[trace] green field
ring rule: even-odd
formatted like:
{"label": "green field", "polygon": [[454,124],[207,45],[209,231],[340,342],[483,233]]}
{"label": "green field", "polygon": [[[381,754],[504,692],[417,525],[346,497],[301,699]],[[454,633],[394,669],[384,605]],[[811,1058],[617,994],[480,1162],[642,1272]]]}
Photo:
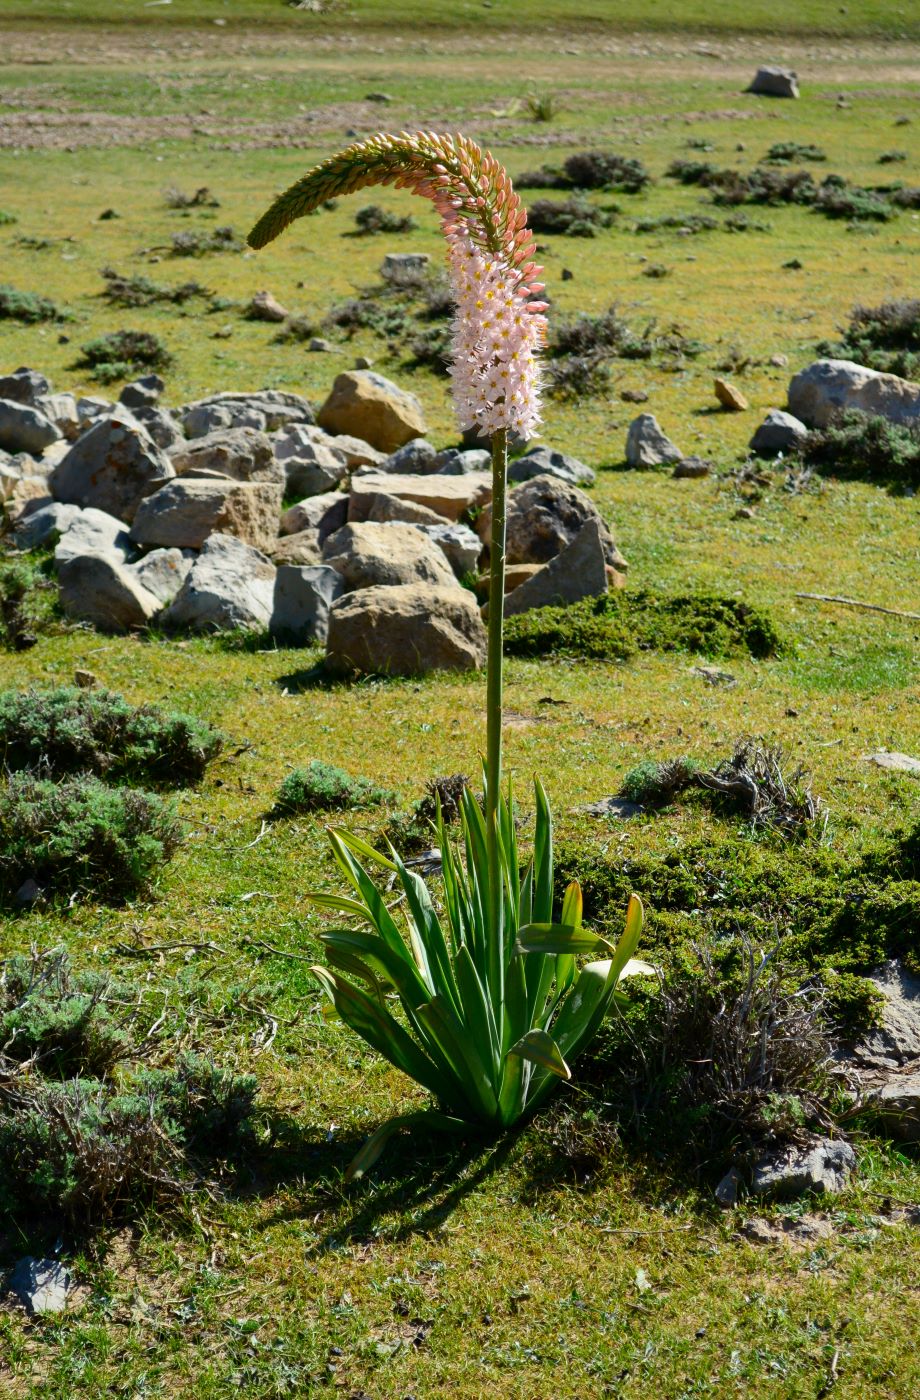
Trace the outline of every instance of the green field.
{"label": "green field", "polygon": [[[594,239],[540,235],[553,316],[617,306],[634,327],[678,328],[693,354],[614,362],[609,390],[575,402],[549,399],[542,438],[597,469],[596,499],[629,563],[630,589],[715,591],[767,609],[789,644],[780,658],[718,660],[735,684],[710,685],[691,655],[648,649],[627,662],[508,661],[506,757],[530,821],[529,776],[543,775],[565,849],[623,864],[729,844],[739,860],[784,848],[692,803],[624,824],[587,817],[577,807],[613,793],[638,761],[684,754],[714,762],[743,735],[761,735],[807,769],[830,814],[818,856],[852,866],[866,847],[920,821],[920,783],[864,761],[880,747],[920,755],[920,626],[915,619],[814,603],[800,593],[841,594],[907,613],[920,613],[919,497],[858,480],[819,479],[793,494],[778,470],[755,486],[736,477],[753,429],[856,304],[917,294],[920,213],[904,208],[888,222],[847,224],[799,206],[743,206],[750,225],[732,232],[702,190],[666,176],[671,161],[693,157],[748,172],[776,142],[816,143],[827,156],[814,170],[858,184],[916,183],[920,20],[914,6],[883,3],[703,4],[353,2],[314,15],[265,0],[175,0],[174,5],[7,0],[0,11],[0,211],[0,282],[53,299],[68,318],[29,326],[0,320],[0,373],[26,363],[47,373],[57,389],[116,394],[73,365],[83,344],[119,327],[156,332],[174,357],[164,400],[174,406],[218,389],[290,388],[318,401],[358,354],[420,396],[437,446],[457,439],[444,380],[366,328],[316,354],[243,315],[252,293],[268,287],[287,308],[321,322],[333,304],[374,284],[385,251],[440,251],[435,217],[406,194],[374,190],[300,222],[266,250],[173,257],[172,235],[231,226],[240,239],[277,193],[354,133],[411,128],[462,130],[490,147],[514,175],[590,147],[641,158],[654,178],[642,193],[591,196],[614,215]],[[398,1139],[367,1184],[347,1192],[340,1175],[364,1136],[393,1112],[421,1101],[412,1087],[323,1012],[309,971],[322,921],[304,900],[310,887],[337,888],[321,817],[264,820],[289,768],[319,757],[395,790],[406,808],[439,773],[474,772],[485,738],[482,676],[311,685],[317,653],[224,641],[108,636],[58,626],[23,655],[0,650],[0,688],[69,683],[79,667],[136,703],[155,701],[207,718],[229,736],[223,757],[176,800],[190,835],[150,892],[118,907],[84,899],[0,914],[0,955],[66,944],[76,965],[132,982],[163,1062],[188,1045],[260,1079],[257,1144],[236,1175],[96,1234],[61,1233],[81,1286],[74,1308],[57,1318],[31,1320],[0,1299],[0,1397],[349,1396],[532,1400],[649,1396],[909,1397],[920,1389],[920,1235],[897,1210],[920,1206],[920,1160],[858,1125],[859,1173],[835,1201],[720,1211],[711,1196],[726,1157],[687,1164],[677,1129],[649,1142],[623,1128],[602,1166],[585,1171],[560,1147],[552,1113],[500,1142]],[[623,470],[627,424],[647,408],[682,447],[715,463],[703,481]],[[102,297],[104,267],[171,286],[195,278],[210,294],[183,305],[114,309]],[[0,1217],[0,1267],[55,1246],[59,1226]],[[758,61],[796,67],[802,99],[774,103],[743,93]],[[355,238],[355,211],[371,201],[417,219],[416,233]],[[794,1216],[829,1229],[801,1242],[757,1241],[745,1224]],[[605,1101],[604,1071],[587,1056],[569,1096],[575,1113]],[[720,226],[689,236],[674,226],[638,233],[640,219],[716,215]],[[712,386],[722,372],[746,394],[749,412],[719,412]],[[667,960],[671,925],[650,898],[649,955]],[[206,185],[220,208],[171,208],[163,192]],[[362,835],[378,837],[387,815],[374,808],[351,814]],[[554,98],[551,122],[529,119],[528,94]]]}

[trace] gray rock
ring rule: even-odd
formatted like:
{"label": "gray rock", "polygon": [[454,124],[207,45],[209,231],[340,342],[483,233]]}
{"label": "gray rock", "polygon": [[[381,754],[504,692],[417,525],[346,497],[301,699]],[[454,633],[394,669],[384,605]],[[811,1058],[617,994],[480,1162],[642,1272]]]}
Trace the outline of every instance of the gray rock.
{"label": "gray rock", "polygon": [[51,393],[51,384],[43,374],[26,367],[20,367],[11,374],[0,376],[0,399],[12,401],[34,407],[39,406],[39,400]]}
{"label": "gray rock", "polygon": [[132,536],[138,544],[185,548],[200,548],[213,533],[233,535],[257,549],[268,550],[276,539],[282,495],[280,486],[269,482],[242,482],[209,478],[197,479],[182,477],[168,483],[142,503],[132,525]]}
{"label": "gray rock", "polygon": [[63,562],[58,570],[61,604],[66,616],[90,622],[101,631],[118,632],[145,625],[161,610],[160,600],[144,587],[126,565],[107,555],[75,555]]}
{"label": "gray rock", "polygon": [[387,456],[381,464],[379,470],[390,473],[401,474],[431,473],[438,470],[437,464],[439,456],[434,447],[425,438],[415,438]]}
{"label": "gray rock", "polygon": [[[540,476],[519,486],[510,493],[507,512],[507,559],[509,563],[547,563],[569,545],[589,520],[599,521],[606,563],[623,572],[628,567],[593,501],[578,488],[548,476]],[[485,506],[477,522],[477,530],[484,543],[488,542],[491,529],[491,506]]]}
{"label": "gray rock", "polygon": [[476,571],[482,546],[477,534],[467,526],[457,523],[421,523],[414,523],[412,527],[422,532],[440,548],[446,557],[456,577],[460,579]]}
{"label": "gray rock", "polygon": [[453,573],[438,545],[424,536],[417,527],[398,523],[379,524],[362,522],[346,524],[328,538],[323,548],[324,560],[341,574],[349,590],[385,585],[390,586],[424,584],[441,588],[458,587]]}
{"label": "gray rock", "polygon": [[141,377],[124,386],[119,397],[119,402],[133,410],[156,407],[160,396],[165,387],[164,380],[158,375],[154,373]]}
{"label": "gray rock", "polygon": [[517,587],[505,599],[505,614],[511,616],[537,607],[567,605],[585,598],[605,594],[608,589],[602,522],[590,518],[569,545],[535,574]]}
{"label": "gray rock", "polygon": [[895,1076],[873,1093],[869,1105],[870,1111],[887,1129],[893,1137],[905,1142],[914,1143],[920,1142],[920,1072]]}
{"label": "gray rock", "polygon": [[254,294],[250,301],[248,309],[248,316],[252,319],[278,324],[284,322],[290,314],[270,291],[263,290]]}
{"label": "gray rock", "polygon": [[422,505],[448,520],[458,520],[468,511],[482,506],[491,499],[491,473],[473,473],[456,477],[444,476],[439,473],[423,474],[371,473],[366,475],[357,473],[352,474],[350,488],[349,521],[365,520],[372,499],[382,493]]}
{"label": "gray rock", "polygon": [[330,607],[345,591],[344,581],[336,570],[325,565],[300,567],[293,565],[278,566],[275,580],[273,608],[270,625],[271,635],[295,645],[306,645],[314,641],[325,642],[328,636]]}
{"label": "gray rock", "polygon": [[265,431],[273,432],[293,424],[311,424],[315,421],[312,406],[302,396],[282,391],[264,390],[251,393],[228,392],[215,394],[188,405],[180,412],[186,435],[190,437],[201,436],[218,428],[231,427],[251,427]]}
{"label": "gray rock", "polygon": [[[475,424],[463,430],[462,435],[463,448],[485,450],[491,452],[491,436]],[[508,435],[508,446],[510,451],[518,452],[528,448],[529,444],[527,440],[513,432]]]}
{"label": "gray rock", "polygon": [[627,464],[632,467],[645,468],[674,464],[683,458],[684,454],[664,433],[653,414],[643,413],[633,420],[628,430],[625,455]]}
{"label": "gray rock", "polygon": [[153,550],[135,563],[129,566],[129,570],[147,590],[151,593],[165,606],[172,602],[180,590],[197,556],[192,549],[161,548]]}
{"label": "gray rock", "polygon": [[879,750],[862,756],[864,761],[868,761],[887,771],[907,773],[916,776],[920,776],[920,758],[895,751]]}
{"label": "gray rock", "polygon": [[51,501],[20,518],[15,527],[13,538],[17,548],[25,552],[50,542],[65,532],[81,514],[80,507]]}
{"label": "gray rock", "polygon": [[594,817],[611,818],[617,820],[630,820],[643,815],[645,808],[640,804],[632,802],[618,796],[610,796],[582,806],[576,809]]}
{"label": "gray rock", "polygon": [[734,1207],[737,1203],[741,1179],[740,1174],[736,1168],[732,1167],[719,1182],[714,1190],[714,1194],[720,1206],[727,1209]]}
{"label": "gray rock", "polygon": [[289,508],[281,517],[280,531],[281,535],[291,535],[308,530],[316,530],[322,541],[346,523],[349,501],[348,495],[340,492],[329,492],[313,495]]}
{"label": "gray rock", "polygon": [[383,280],[400,287],[418,286],[425,278],[430,260],[429,255],[422,253],[391,253],[385,255],[380,268],[380,274]]}
{"label": "gray rock", "polygon": [[219,430],[180,444],[169,456],[177,476],[181,477],[194,470],[200,474],[212,473],[240,481],[270,481],[284,488],[286,481],[285,467],[275,458],[272,441],[264,434],[250,427]]}
{"label": "gray rock", "polygon": [[789,1144],[778,1147],[763,1157],[754,1167],[751,1189],[754,1196],[768,1196],[779,1199],[790,1199],[811,1191],[836,1195],[844,1189],[856,1163],[856,1154],[851,1145],[843,1141],[824,1138],[815,1138],[805,1145]]}
{"label": "gray rock", "polygon": [[38,408],[11,400],[0,399],[0,447],[10,453],[27,453],[38,456],[49,446],[62,436],[59,430]]}
{"label": "gray rock", "polygon": [[275,567],[265,555],[232,536],[214,533],[206,542],[170,607],[161,616],[166,627],[187,627],[200,631],[241,630],[258,631],[268,628],[271,617],[274,597]]}
{"label": "gray rock", "polygon": [[856,408],[865,413],[879,415],[895,423],[911,424],[920,421],[920,384],[867,368],[848,360],[819,359],[793,377],[788,388],[788,410],[811,427],[824,427],[838,410]]}
{"label": "gray rock", "polygon": [[775,409],[769,411],[763,423],[756,429],[749,443],[749,450],[757,456],[771,457],[794,450],[807,434],[807,426],[793,415],[782,410]]}
{"label": "gray rock", "polygon": [[700,479],[709,476],[712,470],[712,463],[697,456],[691,456],[683,459],[675,465],[672,475],[678,479]]}
{"label": "gray rock", "polygon": [[443,525],[444,519],[437,512],[412,500],[406,500],[382,491],[373,494],[367,498],[366,504],[367,508],[363,518],[369,521],[380,523],[395,521],[413,524]]}
{"label": "gray rock", "polygon": [[71,1272],[60,1261],[50,1258],[38,1259],[27,1255],[16,1263],[9,1280],[9,1288],[22,1302],[30,1313],[37,1315],[56,1313],[65,1310],[72,1285]]}
{"label": "gray rock", "polygon": [[884,997],[881,1013],[881,1027],[870,1032],[854,1051],[854,1057],[860,1064],[882,1069],[895,1069],[920,1057],[920,979],[907,973],[897,960],[891,960],[872,973],[871,980]]}
{"label": "gray rock", "polygon": [[325,438],[309,427],[294,426],[274,439],[274,456],[285,474],[286,494],[303,497],[330,492],[344,480],[349,470],[346,454],[335,447],[332,439]]}
{"label": "gray rock", "polygon": [[538,475],[549,475],[573,485],[582,486],[594,485],[596,474],[591,468],[572,456],[545,446],[540,445],[531,448],[527,453],[510,464],[508,474],[508,481],[516,483],[527,481]]}
{"label": "gray rock", "polygon": [[142,501],[174,476],[174,470],[168,458],[127,410],[122,408],[103,418],[82,434],[54,470],[52,477],[52,490],[58,500],[83,507],[94,507],[129,523],[133,520]]}
{"label": "gray rock", "polygon": [[125,563],[135,551],[126,525],[114,517],[93,507],[78,512],[68,527],[63,531],[55,548],[55,564],[58,569],[70,559],[80,555],[104,555],[121,563]]}
{"label": "gray rock", "polygon": [[110,415],[115,410],[115,405],[110,401],[98,396],[83,396],[77,400],[77,411],[80,424],[84,427]]}
{"label": "gray rock", "polygon": [[798,98],[799,94],[796,71],[785,67],[768,65],[759,67],[746,91],[752,94],[783,98]]}
{"label": "gray rock", "polygon": [[81,424],[77,408],[77,400],[73,394],[64,392],[42,396],[35,405],[58,430],[61,435],[69,441],[74,441],[81,431]]}
{"label": "gray rock", "polygon": [[142,407],[132,410],[137,421],[141,423],[158,447],[167,452],[186,442],[179,422],[170,411],[162,407]]}
{"label": "gray rock", "polygon": [[435,459],[435,469],[439,474],[450,475],[465,475],[476,472],[490,471],[491,467],[491,454],[480,449],[466,450],[451,448],[438,453]]}
{"label": "gray rock", "polygon": [[435,670],[467,670],[482,667],[486,658],[487,637],[473,593],[456,585],[452,580],[450,588],[435,588],[424,585],[384,586],[363,589],[340,598],[331,608],[325,665],[333,672],[359,671],[368,674],[421,674]]}

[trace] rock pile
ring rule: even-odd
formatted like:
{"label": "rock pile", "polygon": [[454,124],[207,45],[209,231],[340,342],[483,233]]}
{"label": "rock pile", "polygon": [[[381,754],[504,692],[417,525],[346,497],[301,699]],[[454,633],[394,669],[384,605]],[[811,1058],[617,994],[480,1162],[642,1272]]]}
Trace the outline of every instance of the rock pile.
{"label": "rock pile", "polygon": [[[474,587],[488,559],[491,489],[490,455],[479,448],[437,450],[426,438],[420,402],[375,372],[339,374],[318,415],[300,395],[271,391],[214,394],[172,410],[161,404],[162,381],[153,374],[125,387],[118,402],[53,393],[44,375],[23,368],[0,379],[0,496],[13,546],[21,551],[53,546],[63,612],[111,633],[149,625],[205,631],[229,629],[267,630],[287,646],[325,641],[331,669],[405,673],[482,665],[486,635]],[[592,469],[564,453],[537,445],[512,464],[508,560],[524,567],[508,576],[511,612],[605,592],[626,567],[607,526],[580,486],[594,482]]]}

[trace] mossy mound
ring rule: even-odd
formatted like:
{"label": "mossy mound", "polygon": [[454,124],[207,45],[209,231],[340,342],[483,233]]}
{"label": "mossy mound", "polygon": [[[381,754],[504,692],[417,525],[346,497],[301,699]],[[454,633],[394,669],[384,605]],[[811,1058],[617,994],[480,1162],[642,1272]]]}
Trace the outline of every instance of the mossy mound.
{"label": "mossy mound", "polygon": [[704,593],[658,596],[646,591],[611,593],[566,607],[539,608],[508,618],[505,631],[505,653],[512,656],[539,657],[550,655],[575,656],[607,660],[626,660],[641,650],[685,651],[716,659],[747,655],[759,659],[776,656],[786,650],[786,643],[767,612],[733,598]]}

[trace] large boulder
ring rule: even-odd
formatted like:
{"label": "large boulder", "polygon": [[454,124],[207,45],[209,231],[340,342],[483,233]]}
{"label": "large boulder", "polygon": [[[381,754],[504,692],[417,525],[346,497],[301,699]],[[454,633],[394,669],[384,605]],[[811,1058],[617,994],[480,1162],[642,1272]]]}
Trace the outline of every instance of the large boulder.
{"label": "large boulder", "polygon": [[161,601],[146,588],[124,563],[107,554],[80,554],[68,558],[60,567],[58,573],[61,604],[66,616],[91,622],[98,630],[118,632],[145,625],[161,611]]}
{"label": "large boulder", "polygon": [[479,473],[491,470],[491,453],[478,449],[468,449],[448,448],[438,453],[435,459],[435,469],[439,474],[450,475],[466,475],[472,473]]}
{"label": "large boulder", "polygon": [[102,418],[77,440],[54,470],[52,477],[52,490],[58,500],[84,507],[94,507],[129,523],[133,520],[142,501],[174,477],[174,470],[168,458],[127,410],[122,409]]}
{"label": "large boulder", "polygon": [[407,499],[402,499],[384,492],[380,492],[370,497],[366,513],[366,520],[381,523],[394,521],[415,524],[445,525],[444,517],[428,507]]}
{"label": "large boulder", "polygon": [[683,459],[684,454],[664,433],[653,414],[643,413],[633,420],[628,429],[625,453],[626,462],[630,467],[647,468],[673,464]]}
{"label": "large boulder", "polygon": [[119,402],[133,411],[155,407],[165,387],[163,379],[157,374],[152,373],[141,377],[124,386],[119,396]]}
{"label": "large boulder", "polygon": [[434,472],[438,470],[438,462],[441,455],[425,438],[414,438],[385,458],[379,467],[381,471],[402,475]]}
{"label": "large boulder", "polygon": [[824,1194],[838,1194],[843,1190],[856,1165],[856,1155],[851,1145],[841,1140],[813,1137],[810,1142],[782,1144],[771,1150],[754,1165],[751,1189],[753,1195],[783,1199],[794,1198],[808,1192]]}
{"label": "large boulder", "polygon": [[920,1143],[920,1072],[896,1075],[876,1090],[871,1097],[868,1106],[871,1112],[893,1137],[909,1143]]}
{"label": "large boulder", "polygon": [[548,475],[573,485],[584,486],[595,484],[596,476],[592,469],[573,456],[539,444],[531,448],[522,456],[510,464],[508,471],[508,482],[521,483],[539,475]]}
{"label": "large boulder", "polygon": [[769,410],[766,417],[754,433],[749,444],[749,451],[760,457],[774,457],[780,453],[786,453],[794,450],[805,438],[808,430],[805,424],[792,414],[781,410]]}
{"label": "large boulder", "polygon": [[186,440],[178,420],[171,411],[163,407],[141,407],[131,410],[137,420],[147,431],[157,446],[167,452],[182,446]]}
{"label": "large boulder", "polygon": [[372,497],[382,492],[424,506],[448,520],[459,520],[467,511],[484,506],[491,498],[491,474],[475,473],[461,476],[429,475],[370,474],[352,477],[349,508],[349,520],[366,520]]}
{"label": "large boulder", "polygon": [[572,542],[553,559],[508,595],[505,600],[505,613],[509,616],[539,607],[567,605],[588,597],[603,595],[608,591],[607,566],[602,535],[603,523],[596,519],[590,519],[583,526]]}
{"label": "large boulder", "polygon": [[[592,520],[597,522],[605,560],[617,570],[625,571],[627,566],[597,508],[587,495],[578,488],[551,477],[541,476],[523,484],[510,493],[508,500],[506,558],[509,563],[545,563],[554,558],[577,538],[585,524]],[[491,507],[485,507],[476,523],[483,544],[488,544],[491,528]]]}
{"label": "large boulder", "polygon": [[165,606],[173,601],[189,573],[197,555],[192,549],[160,548],[153,550],[129,567],[128,571]]}
{"label": "large boulder", "polygon": [[799,90],[795,71],[786,67],[771,65],[766,65],[758,68],[746,91],[752,94],[783,98],[799,98]]}
{"label": "large boulder", "polygon": [[386,586],[363,589],[338,600],[331,609],[327,642],[326,665],[331,671],[413,675],[436,670],[471,670],[484,665],[487,648],[486,633],[473,593],[452,583],[450,588],[433,588],[423,585]]}
{"label": "large boulder", "polygon": [[327,638],[331,606],[345,591],[344,581],[336,570],[325,565],[313,566],[284,565],[278,567],[275,581],[273,607],[270,625],[271,634],[282,641],[295,645],[307,645],[314,641],[325,642]]}
{"label": "large boulder", "polygon": [[281,517],[280,530],[281,535],[292,535],[309,529],[318,531],[323,539],[346,523],[349,499],[345,493],[329,492],[309,497],[288,508]]}
{"label": "large boulder", "polygon": [[176,478],[143,502],[132,524],[132,536],[138,544],[184,548],[200,548],[213,533],[235,536],[257,549],[268,551],[277,537],[282,494],[280,486],[269,482],[241,482],[206,478],[198,479]]}
{"label": "large boulder", "polygon": [[338,449],[326,435],[306,425],[296,425],[275,436],[274,454],[284,474],[286,485],[286,494],[301,497],[323,494],[335,489],[347,476],[349,469],[346,453]]}
{"label": "large boulder", "polygon": [[348,471],[364,466],[371,466],[378,469],[388,460],[385,454],[376,450],[360,438],[345,434],[341,434],[333,438],[326,437],[327,444],[344,457]]}
{"label": "large boulder", "polygon": [[284,468],[276,461],[271,442],[265,434],[251,428],[222,429],[181,444],[169,455],[176,474],[182,476],[193,471],[199,476],[209,472],[240,481],[269,481],[284,487],[286,479]]}
{"label": "large boulder", "polygon": [[317,415],[318,424],[329,432],[356,435],[380,452],[391,453],[415,437],[423,436],[426,431],[421,404],[415,395],[402,390],[386,378],[372,371],[347,371],[337,376],[330,394]]}
{"label": "large boulder", "polygon": [[847,360],[819,359],[791,379],[788,392],[788,410],[811,427],[824,428],[838,411],[848,409],[858,409],[867,414],[879,415],[894,423],[910,424],[920,422],[920,384],[892,375],[873,370]]}
{"label": "large boulder", "polygon": [[81,430],[81,424],[77,408],[77,400],[73,394],[66,392],[43,395],[34,405],[53,425],[62,437],[71,442],[76,440]]}
{"label": "large boulder", "polygon": [[170,607],[161,616],[166,627],[187,627],[200,631],[241,630],[259,631],[268,627],[272,613],[276,568],[264,554],[230,535],[214,534],[207,540]]}
{"label": "large boulder", "polygon": [[327,539],[324,546],[324,561],[342,575],[348,590],[384,585],[425,584],[444,588],[456,587],[455,577],[441,549],[414,526],[397,523],[381,524],[364,522],[346,524]]}
{"label": "large boulder", "polygon": [[309,424],[315,422],[312,406],[303,396],[283,391],[265,390],[250,393],[240,392],[225,392],[212,395],[185,406],[181,413],[185,434],[189,437],[202,436],[219,428],[251,427],[272,432],[296,423]]}
{"label": "large boulder", "polygon": [[0,399],[0,449],[13,453],[23,452],[38,456],[49,446],[61,437],[60,431],[50,419],[39,409],[28,404],[6,399]]}
{"label": "large boulder", "polygon": [[79,555],[103,555],[124,563],[135,551],[126,524],[110,515],[91,507],[78,512],[67,528],[63,531],[55,548],[55,562],[58,569],[70,559]]}

